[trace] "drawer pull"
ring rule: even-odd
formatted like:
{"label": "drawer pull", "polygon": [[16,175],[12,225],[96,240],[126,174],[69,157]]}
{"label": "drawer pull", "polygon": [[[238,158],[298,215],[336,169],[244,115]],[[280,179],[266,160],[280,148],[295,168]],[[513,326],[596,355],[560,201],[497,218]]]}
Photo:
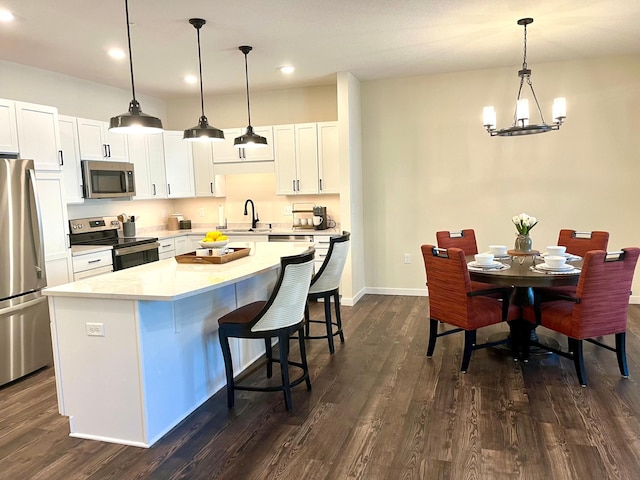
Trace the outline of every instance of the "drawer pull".
{"label": "drawer pull", "polygon": [[102,261],[102,259],[97,259],[95,260],[90,260],[86,263],[90,264],[97,263]]}

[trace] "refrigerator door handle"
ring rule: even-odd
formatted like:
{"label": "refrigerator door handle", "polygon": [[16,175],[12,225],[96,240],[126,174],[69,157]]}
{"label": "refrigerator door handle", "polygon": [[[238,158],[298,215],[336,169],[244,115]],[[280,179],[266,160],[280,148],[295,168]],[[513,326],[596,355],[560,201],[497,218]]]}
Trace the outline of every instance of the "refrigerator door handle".
{"label": "refrigerator door handle", "polygon": [[0,317],[8,316],[14,314],[14,313],[28,308],[44,301],[48,301],[48,298],[45,296],[39,296],[38,298],[22,303],[17,304],[10,307],[0,309]]}
{"label": "refrigerator door handle", "polygon": [[43,231],[41,221],[41,212],[38,200],[36,179],[35,178],[35,173],[34,169],[29,169],[28,174],[33,194],[32,203],[32,210],[35,210],[35,215],[31,215],[33,226],[32,224],[33,231],[38,233],[35,244],[36,265],[37,277],[40,278],[44,278],[44,259],[45,255],[44,252]]}

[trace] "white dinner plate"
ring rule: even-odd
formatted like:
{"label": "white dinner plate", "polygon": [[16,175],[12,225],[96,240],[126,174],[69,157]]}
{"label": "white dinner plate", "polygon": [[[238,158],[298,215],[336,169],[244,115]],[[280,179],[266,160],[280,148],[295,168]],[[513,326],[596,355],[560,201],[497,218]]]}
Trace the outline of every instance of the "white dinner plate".
{"label": "white dinner plate", "polygon": [[549,271],[565,271],[573,269],[574,267],[573,265],[565,264],[560,267],[551,267],[545,263],[543,263],[535,266],[536,269],[544,270]]}
{"label": "white dinner plate", "polygon": [[502,263],[497,261],[493,261],[492,263],[485,265],[478,264],[476,261],[472,261],[468,263],[468,266],[473,268],[494,269],[500,268],[504,265]]}
{"label": "white dinner plate", "polygon": [[[560,256],[568,258],[568,257],[573,256],[570,254],[565,252],[565,253],[557,255],[552,255],[554,256]],[[541,254],[541,257],[549,256],[551,255],[549,252],[545,252]]]}

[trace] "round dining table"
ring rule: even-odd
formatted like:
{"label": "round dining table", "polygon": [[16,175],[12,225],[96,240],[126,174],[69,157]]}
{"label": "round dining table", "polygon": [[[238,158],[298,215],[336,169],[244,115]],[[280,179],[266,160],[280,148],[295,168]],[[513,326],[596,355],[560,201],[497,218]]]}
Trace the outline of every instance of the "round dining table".
{"label": "round dining table", "polygon": [[[582,259],[566,262],[576,268],[569,272],[552,272],[540,271],[531,267],[544,262],[543,258],[538,255],[530,255],[526,256],[512,256],[502,259],[495,259],[510,267],[506,269],[481,269],[469,267],[470,280],[491,284],[497,286],[509,286],[514,288],[509,301],[515,305],[521,306],[534,305],[534,288],[569,286],[577,285],[581,271]],[[549,337],[538,336],[534,328],[531,332],[531,339],[543,344],[556,348],[560,347],[557,341]],[[489,339],[490,342],[497,342],[509,335],[509,332],[493,334]],[[549,351],[541,349],[531,349],[530,355],[548,355]],[[510,326],[511,330],[527,320],[513,321]],[[500,350],[511,352],[511,346],[505,345]],[[468,263],[474,260],[473,255],[466,258]]]}

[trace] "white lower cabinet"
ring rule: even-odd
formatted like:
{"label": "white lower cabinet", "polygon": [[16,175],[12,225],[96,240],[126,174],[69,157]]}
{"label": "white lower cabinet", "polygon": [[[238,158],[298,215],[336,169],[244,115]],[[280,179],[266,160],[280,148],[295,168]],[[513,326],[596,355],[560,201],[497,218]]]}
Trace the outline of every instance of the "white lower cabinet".
{"label": "white lower cabinet", "polygon": [[174,241],[175,247],[175,255],[182,255],[192,251],[194,251],[190,249],[190,245],[187,235],[182,235],[184,236],[175,237]]}
{"label": "white lower cabinet", "polygon": [[167,238],[159,239],[159,260],[163,260],[175,257],[176,253],[175,252],[175,242],[173,237]]}
{"label": "white lower cabinet", "polygon": [[319,236],[317,234],[314,238],[314,245],[315,251],[314,262],[315,272],[318,272],[324,261],[327,255],[330,244],[330,236],[326,235]]}
{"label": "white lower cabinet", "polygon": [[114,271],[113,270],[112,250],[105,250],[103,251],[72,255],[73,269],[73,277],[75,281]]}

